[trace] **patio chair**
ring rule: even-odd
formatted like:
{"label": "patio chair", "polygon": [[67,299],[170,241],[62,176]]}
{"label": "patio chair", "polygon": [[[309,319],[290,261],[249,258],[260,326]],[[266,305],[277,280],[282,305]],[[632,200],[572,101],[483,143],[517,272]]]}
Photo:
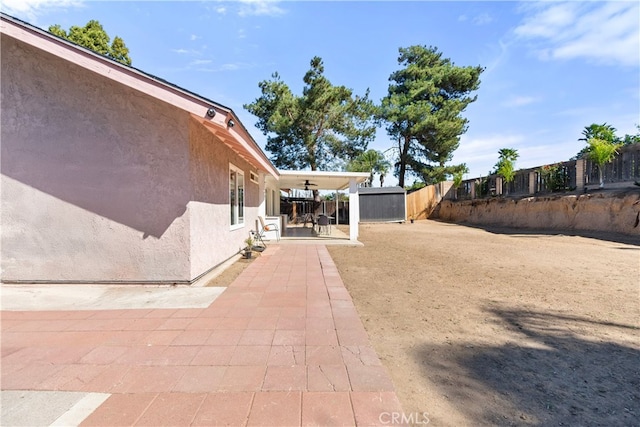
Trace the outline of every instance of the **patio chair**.
{"label": "patio chair", "polygon": [[315,216],[311,213],[306,213],[305,215],[304,213],[303,227],[307,228],[306,227],[308,222],[310,222],[312,226],[312,230],[313,228],[315,231],[315,227],[317,223]]}
{"label": "patio chair", "polygon": [[318,228],[318,234],[323,234],[323,230],[324,230],[324,234],[330,235],[331,234],[330,229],[330,221],[328,216],[324,215],[320,215],[318,218],[317,222]]}
{"label": "patio chair", "polygon": [[276,238],[278,242],[280,239],[280,232],[279,225],[275,223],[265,223],[263,216],[258,216],[261,228],[257,234],[258,239],[263,242],[264,242],[265,233],[269,231],[276,231]]}

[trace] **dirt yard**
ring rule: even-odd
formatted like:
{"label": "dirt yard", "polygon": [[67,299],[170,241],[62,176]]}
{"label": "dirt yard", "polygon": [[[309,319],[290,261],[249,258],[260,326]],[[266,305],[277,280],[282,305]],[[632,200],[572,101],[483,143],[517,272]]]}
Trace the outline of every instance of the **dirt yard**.
{"label": "dirt yard", "polygon": [[432,426],[485,425],[637,425],[640,415],[640,245],[629,239],[620,240],[613,235],[598,239],[558,234],[542,234],[486,230],[431,221],[419,221],[415,223],[361,225],[360,238],[365,247],[328,246],[364,323],[374,346],[391,375],[406,414],[427,412]]}

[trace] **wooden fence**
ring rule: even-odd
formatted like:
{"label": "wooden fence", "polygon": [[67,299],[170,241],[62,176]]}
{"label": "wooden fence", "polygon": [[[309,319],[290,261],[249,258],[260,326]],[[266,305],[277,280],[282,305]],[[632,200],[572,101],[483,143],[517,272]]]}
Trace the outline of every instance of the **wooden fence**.
{"label": "wooden fence", "polygon": [[408,194],[406,195],[407,215],[408,219],[425,219],[429,218],[440,202],[452,189],[452,182],[442,182],[438,184],[426,186],[421,189]]}

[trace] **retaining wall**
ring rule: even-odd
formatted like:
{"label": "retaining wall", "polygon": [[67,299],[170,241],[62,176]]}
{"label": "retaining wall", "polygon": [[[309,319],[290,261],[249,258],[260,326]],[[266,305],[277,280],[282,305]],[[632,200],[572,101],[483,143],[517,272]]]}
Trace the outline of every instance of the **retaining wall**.
{"label": "retaining wall", "polygon": [[577,195],[557,195],[538,197],[514,198],[496,198],[458,201],[442,200],[437,208],[430,217],[452,222],[463,222],[481,225],[490,225],[519,228],[562,230],[577,230],[611,232],[640,236],[640,190],[631,189],[625,191],[613,190]]}

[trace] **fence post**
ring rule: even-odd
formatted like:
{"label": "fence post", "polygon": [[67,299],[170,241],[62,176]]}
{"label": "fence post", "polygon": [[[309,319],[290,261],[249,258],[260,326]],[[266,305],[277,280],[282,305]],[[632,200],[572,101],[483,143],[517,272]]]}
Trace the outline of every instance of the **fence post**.
{"label": "fence post", "polygon": [[498,195],[502,195],[503,193],[503,182],[502,177],[498,176],[496,177],[495,186],[495,194]]}
{"label": "fence post", "polygon": [[585,186],[585,159],[577,159],[575,167],[576,169],[576,189],[579,193],[583,191]]}
{"label": "fence post", "polygon": [[529,190],[529,194],[535,194],[536,192],[536,172],[529,172],[529,186],[528,184]]}

